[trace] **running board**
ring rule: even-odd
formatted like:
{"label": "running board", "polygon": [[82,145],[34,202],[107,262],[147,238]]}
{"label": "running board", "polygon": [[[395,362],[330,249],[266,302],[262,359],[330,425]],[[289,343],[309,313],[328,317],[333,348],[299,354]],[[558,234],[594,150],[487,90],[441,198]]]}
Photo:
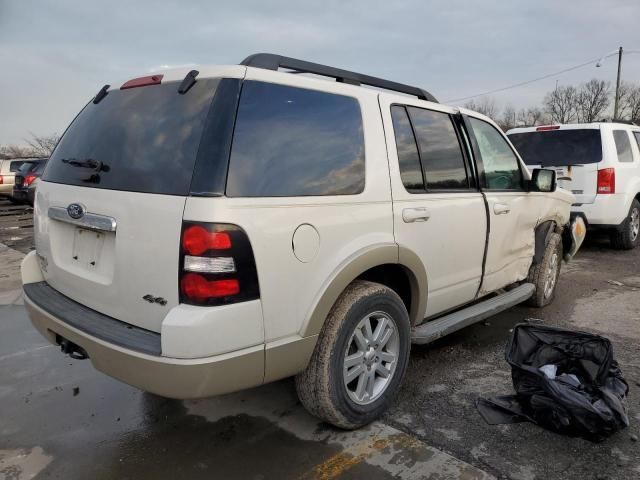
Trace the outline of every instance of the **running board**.
{"label": "running board", "polygon": [[518,304],[528,299],[533,295],[535,288],[533,284],[529,283],[525,283],[514,289],[471,306],[428,322],[426,322],[414,328],[412,334],[412,343],[417,344],[426,344],[501,312]]}

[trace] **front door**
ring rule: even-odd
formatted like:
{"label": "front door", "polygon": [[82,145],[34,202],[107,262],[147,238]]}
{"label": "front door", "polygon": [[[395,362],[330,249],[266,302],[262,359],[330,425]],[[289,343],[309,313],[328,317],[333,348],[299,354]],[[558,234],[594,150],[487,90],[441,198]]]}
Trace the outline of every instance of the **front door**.
{"label": "front door", "polygon": [[539,200],[544,198],[528,193],[525,188],[524,167],[502,133],[490,123],[475,117],[466,117],[466,122],[469,129],[477,159],[480,183],[487,200],[490,220],[490,231],[484,275],[480,295],[494,291],[515,282],[526,278],[533,257],[535,246],[535,229],[539,216]]}

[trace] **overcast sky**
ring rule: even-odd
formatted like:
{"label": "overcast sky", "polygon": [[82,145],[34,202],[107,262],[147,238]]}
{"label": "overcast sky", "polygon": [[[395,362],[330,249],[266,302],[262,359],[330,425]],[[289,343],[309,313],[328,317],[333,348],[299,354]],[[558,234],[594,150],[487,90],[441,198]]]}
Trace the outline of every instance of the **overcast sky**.
{"label": "overcast sky", "polygon": [[[84,0],[0,0],[0,143],[20,143],[32,133],[45,135],[62,132],[80,109],[104,84],[126,79],[160,65],[181,65],[195,63],[234,64],[253,52],[275,52],[420,86],[430,91],[441,101],[463,97],[542,76],[605,55],[620,46],[640,52],[640,0],[584,0],[380,1],[319,0],[315,1],[209,1],[112,0],[108,2]],[[500,107],[510,104],[517,108],[539,104],[545,92],[553,89],[556,83],[576,83],[595,77],[615,82],[616,62],[612,56],[599,68],[591,65],[566,74],[493,95]],[[640,83],[640,53],[624,56],[623,79]]]}

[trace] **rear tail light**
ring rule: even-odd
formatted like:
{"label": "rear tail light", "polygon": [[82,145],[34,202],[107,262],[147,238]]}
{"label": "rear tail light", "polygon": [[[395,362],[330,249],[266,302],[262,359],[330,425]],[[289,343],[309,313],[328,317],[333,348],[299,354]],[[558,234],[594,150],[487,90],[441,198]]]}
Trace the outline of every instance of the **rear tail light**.
{"label": "rear tail light", "polygon": [[24,186],[28,186],[35,180],[36,176],[34,175],[28,175],[24,177],[22,184]]}
{"label": "rear tail light", "polygon": [[219,232],[211,231],[201,225],[192,225],[184,230],[182,240],[182,245],[186,253],[193,255],[199,255],[211,249],[216,250],[225,250],[231,248],[231,240],[228,232]]}
{"label": "rear tail light", "polygon": [[181,280],[181,288],[184,295],[196,301],[206,301],[212,298],[220,298],[233,296],[240,293],[240,288],[239,281],[235,279],[209,280],[198,274],[188,273]]}
{"label": "rear tail light", "polygon": [[3,180],[4,180],[2,175],[0,175],[0,184],[3,184]]}
{"label": "rear tail light", "polygon": [[121,90],[152,85],[156,85],[160,84],[163,77],[161,73],[160,75],[154,75],[142,77],[135,78],[124,83],[120,88]]}
{"label": "rear tail light", "polygon": [[597,194],[615,194],[615,168],[607,168],[605,169],[598,170],[597,183]]}
{"label": "rear tail light", "polygon": [[183,222],[180,246],[180,263],[179,278],[181,302],[194,305],[213,306],[252,300],[259,298],[259,289],[255,262],[251,245],[245,231],[236,225],[207,223]]}
{"label": "rear tail light", "polygon": [[536,131],[548,131],[561,129],[559,125],[548,125],[546,126],[541,126],[536,128]]}

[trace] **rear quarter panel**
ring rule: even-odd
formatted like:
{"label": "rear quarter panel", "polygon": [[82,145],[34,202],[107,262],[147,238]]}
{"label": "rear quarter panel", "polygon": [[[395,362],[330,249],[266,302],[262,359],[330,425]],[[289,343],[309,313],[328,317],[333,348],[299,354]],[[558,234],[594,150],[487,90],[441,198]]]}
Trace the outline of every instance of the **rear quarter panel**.
{"label": "rear quarter panel", "polygon": [[[305,334],[316,304],[327,284],[357,253],[377,245],[394,247],[391,198],[384,135],[376,93],[356,87],[257,69],[247,69],[246,78],[274,83],[282,83],[303,88],[322,90],[355,97],[359,102],[363,117],[366,166],[366,184],[363,192],[355,195],[302,197],[245,198],[208,198],[188,197],[185,207],[184,220],[233,223],[245,229],[251,242],[257,267],[264,321],[266,343]],[[303,224],[311,225],[317,232],[320,246],[310,260],[303,262],[293,254],[293,234]]]}

